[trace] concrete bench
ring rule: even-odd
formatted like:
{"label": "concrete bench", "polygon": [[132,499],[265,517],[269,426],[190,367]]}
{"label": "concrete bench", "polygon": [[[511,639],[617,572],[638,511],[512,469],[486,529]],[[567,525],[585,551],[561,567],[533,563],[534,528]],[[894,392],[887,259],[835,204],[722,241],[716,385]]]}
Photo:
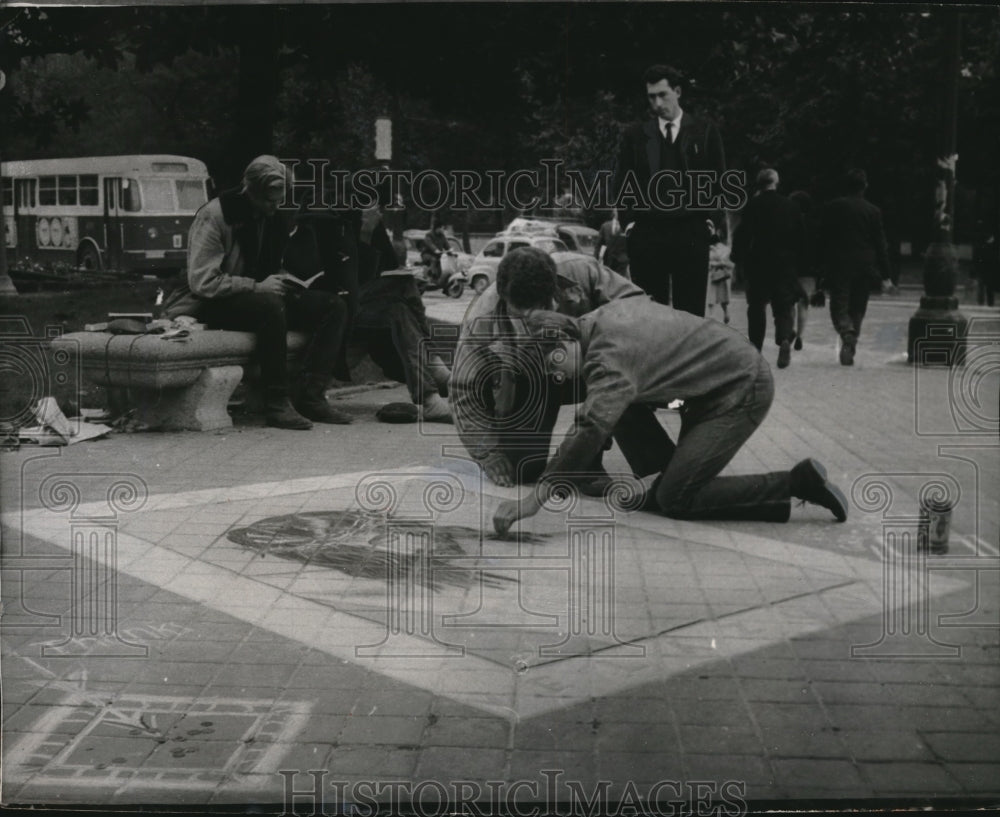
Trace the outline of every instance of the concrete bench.
{"label": "concrete bench", "polygon": [[[67,354],[78,363],[83,378],[94,384],[108,388],[111,400],[121,402],[127,393],[127,406],[136,412],[135,417],[141,426],[149,429],[205,431],[232,427],[233,423],[226,406],[253,357],[255,338],[252,333],[220,330],[195,330],[185,341],[168,341],[157,335],[114,335],[102,332],[80,332],[66,334],[51,341],[53,354]],[[294,364],[304,348],[306,339],[301,332],[288,332],[289,361]]]}

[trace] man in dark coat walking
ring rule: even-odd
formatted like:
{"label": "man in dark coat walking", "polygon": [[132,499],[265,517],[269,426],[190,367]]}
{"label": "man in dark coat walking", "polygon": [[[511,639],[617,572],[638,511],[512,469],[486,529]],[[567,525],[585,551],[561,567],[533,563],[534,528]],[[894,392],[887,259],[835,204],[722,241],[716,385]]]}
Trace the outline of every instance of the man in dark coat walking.
{"label": "man in dark coat walking", "polygon": [[865,170],[853,169],[847,174],[847,194],[828,203],[823,213],[821,229],[821,256],[824,260],[826,283],[829,289],[831,319],[842,340],[840,359],[841,365],[853,365],[857,340],[873,285],[880,281],[883,293],[896,291],[890,280],[890,268],[880,209],[863,198],[868,185]]}
{"label": "man in dark coat walking", "polygon": [[735,262],[743,265],[747,289],[748,338],[759,351],[766,335],[766,305],[770,303],[775,325],[775,339],[780,348],[777,364],[779,369],[789,366],[791,346],[794,335],[793,311],[797,295],[796,279],[803,257],[805,236],[803,219],[799,208],[790,200],[778,192],[779,176],[775,169],[767,168],[760,171],[756,180],[757,194],[752,198],[743,212],[741,221],[735,233],[731,258]]}
{"label": "man in dark coat walking", "polygon": [[631,279],[657,301],[700,316],[705,315],[710,234],[705,221],[716,207],[714,199],[726,163],[720,134],[712,122],[683,112],[680,103],[683,88],[681,74],[671,66],[654,65],[644,73],[647,97],[653,116],[624,133],[617,160],[613,186],[616,201],[625,212],[621,222],[627,226]]}

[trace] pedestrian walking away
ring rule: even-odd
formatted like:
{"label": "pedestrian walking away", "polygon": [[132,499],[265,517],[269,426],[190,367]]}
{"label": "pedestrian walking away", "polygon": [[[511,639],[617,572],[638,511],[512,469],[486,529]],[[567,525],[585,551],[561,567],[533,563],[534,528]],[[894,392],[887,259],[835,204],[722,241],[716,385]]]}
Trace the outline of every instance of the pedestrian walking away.
{"label": "pedestrian walking away", "polygon": [[867,176],[863,169],[853,169],[846,175],[847,194],[828,203],[824,209],[821,225],[821,251],[825,264],[824,279],[829,291],[831,320],[841,339],[840,364],[847,366],[854,365],[857,343],[872,287],[880,284],[883,294],[897,291],[891,281],[887,247],[880,208],[865,199]]}
{"label": "pedestrian walking away", "polygon": [[782,369],[789,365],[792,345],[795,333],[793,316],[799,288],[797,279],[805,249],[805,226],[800,210],[793,202],[778,192],[779,176],[776,170],[766,167],[759,172],[756,181],[757,191],[745,208],[734,236],[732,256],[734,262],[742,265],[745,272],[749,340],[758,350],[762,349],[766,331],[766,307],[770,303],[775,329],[775,341],[779,347],[777,366]]}

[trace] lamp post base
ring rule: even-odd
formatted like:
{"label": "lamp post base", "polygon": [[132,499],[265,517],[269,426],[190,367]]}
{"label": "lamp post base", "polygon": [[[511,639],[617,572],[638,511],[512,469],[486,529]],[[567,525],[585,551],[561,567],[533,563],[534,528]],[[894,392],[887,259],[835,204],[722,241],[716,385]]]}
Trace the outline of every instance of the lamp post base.
{"label": "lamp post base", "polygon": [[966,351],[967,319],[958,309],[958,299],[953,296],[922,296],[918,309],[909,320],[907,352],[908,363],[920,365],[959,366],[964,363]]}

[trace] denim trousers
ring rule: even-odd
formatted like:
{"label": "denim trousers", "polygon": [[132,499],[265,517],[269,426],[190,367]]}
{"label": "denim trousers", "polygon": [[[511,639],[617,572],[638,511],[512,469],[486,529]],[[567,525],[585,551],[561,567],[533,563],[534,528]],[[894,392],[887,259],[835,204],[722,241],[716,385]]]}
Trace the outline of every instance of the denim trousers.
{"label": "denim trousers", "polygon": [[718,476],[764,419],[773,400],[774,388],[770,369],[761,358],[757,373],[739,389],[687,401],[682,412],[682,425],[675,449],[647,495],[646,509],[659,511],[672,518],[698,520],[731,520],[788,521],[791,506],[789,471],[744,475]]}

